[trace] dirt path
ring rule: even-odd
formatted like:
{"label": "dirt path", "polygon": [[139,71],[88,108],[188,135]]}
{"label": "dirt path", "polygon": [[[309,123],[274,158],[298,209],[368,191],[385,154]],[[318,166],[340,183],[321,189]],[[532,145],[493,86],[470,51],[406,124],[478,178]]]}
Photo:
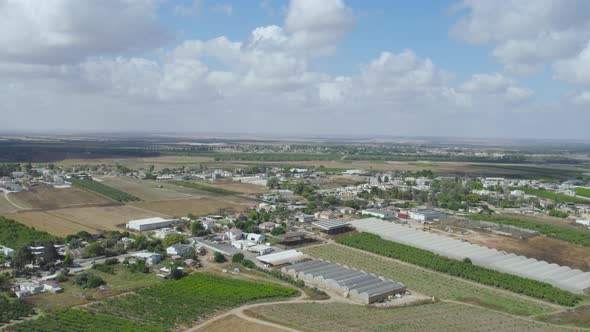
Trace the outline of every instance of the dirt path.
{"label": "dirt path", "polygon": [[262,306],[289,304],[314,303],[319,302],[323,303],[340,302],[351,303],[342,298],[342,300],[337,297],[333,296],[326,300],[306,300],[306,294],[302,293],[299,297],[284,301],[279,301],[246,305],[239,307],[233,309],[190,328],[184,331],[191,332],[199,331],[200,329],[229,316],[234,315],[242,319],[250,322],[275,328],[283,331],[296,332],[300,332],[300,330],[295,329],[256,318],[249,316],[243,312],[247,310]]}
{"label": "dirt path", "polygon": [[5,190],[7,189],[0,188],[1,191],[3,191],[5,199],[11,204],[18,209],[23,210],[28,210],[27,208],[23,207],[12,201],[9,197],[9,195],[10,191]]}

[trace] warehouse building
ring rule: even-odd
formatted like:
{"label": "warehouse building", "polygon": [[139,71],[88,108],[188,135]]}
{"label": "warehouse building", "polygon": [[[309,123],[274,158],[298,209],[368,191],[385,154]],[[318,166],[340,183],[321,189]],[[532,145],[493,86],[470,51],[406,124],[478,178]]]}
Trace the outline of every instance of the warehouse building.
{"label": "warehouse building", "polygon": [[181,221],[177,219],[166,219],[158,217],[152,217],[154,218],[149,218],[134,220],[129,221],[126,226],[129,229],[140,231],[145,231],[158,229],[173,226]]}
{"label": "warehouse building", "polygon": [[322,260],[312,260],[283,267],[281,271],[284,273],[304,281],[308,284],[327,290],[333,291],[341,295],[361,302],[367,304],[378,302],[389,299],[398,294],[403,294],[407,291],[403,284],[359,270],[351,269],[341,265],[335,264]]}
{"label": "warehouse building", "polygon": [[590,273],[575,269],[534,259],[480,246],[463,241],[420,230],[407,226],[393,223],[374,218],[351,221],[352,226],[360,231],[375,234],[385,239],[425,250],[454,259],[461,260],[469,258],[473,264],[498,271],[515,275],[530,279],[548,283],[558,288],[578,294],[590,294]]}
{"label": "warehouse building", "polygon": [[293,250],[287,250],[278,252],[264,255],[256,257],[256,259],[265,264],[271,266],[280,266],[286,264],[292,263],[301,262],[309,258],[308,256],[299,251]]}
{"label": "warehouse building", "polygon": [[338,234],[350,231],[351,229],[350,223],[338,220],[331,220],[314,222],[312,223],[313,227],[320,230],[320,232],[331,235]]}

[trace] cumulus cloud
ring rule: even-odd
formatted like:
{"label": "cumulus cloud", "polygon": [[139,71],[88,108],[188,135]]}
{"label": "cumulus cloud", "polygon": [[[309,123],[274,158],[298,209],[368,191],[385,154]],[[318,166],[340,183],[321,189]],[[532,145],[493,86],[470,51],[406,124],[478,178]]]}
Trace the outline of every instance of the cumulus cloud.
{"label": "cumulus cloud", "polygon": [[482,0],[464,0],[453,8],[461,15],[458,21],[450,30],[451,35],[461,40],[474,44],[489,44],[494,46],[493,55],[499,59],[507,69],[515,72],[526,73],[533,72],[545,63],[567,57],[579,52],[590,37],[590,2],[583,0],[549,0],[527,1],[512,0],[508,1]]}
{"label": "cumulus cloud", "polygon": [[157,17],[155,0],[121,0],[99,1],[57,0],[38,1],[34,0],[4,0],[0,4],[0,60],[23,63],[55,64],[74,63],[90,56],[146,50],[157,46],[166,40],[166,35],[161,26]]}
{"label": "cumulus cloud", "polygon": [[584,84],[590,85],[590,41],[584,49],[576,55],[570,58],[558,61],[555,63],[554,68],[556,78],[573,83]]}

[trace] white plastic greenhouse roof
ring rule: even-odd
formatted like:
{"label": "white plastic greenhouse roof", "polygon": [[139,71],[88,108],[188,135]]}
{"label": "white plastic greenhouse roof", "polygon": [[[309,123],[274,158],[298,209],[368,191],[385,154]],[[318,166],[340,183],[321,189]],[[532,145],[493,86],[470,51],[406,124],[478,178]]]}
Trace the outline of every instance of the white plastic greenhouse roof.
{"label": "white plastic greenhouse roof", "polygon": [[556,287],[579,294],[588,293],[590,289],[590,273],[567,267],[496,250],[443,236],[375,218],[368,218],[353,221],[349,223],[358,230],[378,235],[385,239],[430,251],[434,253],[454,259],[461,260],[468,258],[476,265],[548,283]]}

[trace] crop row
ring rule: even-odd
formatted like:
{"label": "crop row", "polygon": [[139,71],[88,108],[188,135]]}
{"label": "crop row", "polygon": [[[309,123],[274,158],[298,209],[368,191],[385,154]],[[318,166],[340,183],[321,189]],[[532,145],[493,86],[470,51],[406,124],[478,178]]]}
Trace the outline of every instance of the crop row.
{"label": "crop row", "polygon": [[131,295],[107,300],[91,306],[91,310],[96,312],[133,320],[155,324],[169,328],[179,324],[187,324],[207,316],[217,311],[232,307],[251,301],[262,299],[291,296],[297,294],[296,290],[276,285],[255,283],[234,279],[226,278],[204,273],[196,273],[179,280],[163,283],[153,287],[142,289]]}
{"label": "crop row", "polygon": [[429,269],[477,282],[483,284],[500,288],[563,305],[573,306],[582,300],[579,296],[557,288],[549,284],[504,273],[474,265],[470,262],[460,261],[441,256],[428,251],[383,239],[377,235],[366,233],[359,233],[336,239],[338,243],[364,250],[388,257],[397,259]]}
{"label": "crop row", "polygon": [[0,326],[5,323],[32,315],[34,312],[33,308],[20,300],[10,300],[0,294]]}
{"label": "crop row", "polygon": [[71,178],[70,181],[76,186],[99,193],[100,194],[108,197],[116,201],[121,202],[139,201],[140,199],[137,197],[127,193],[95,181],[90,179],[85,179]]}
{"label": "crop row", "polygon": [[80,310],[71,309],[65,311],[49,314],[35,320],[29,320],[17,325],[14,331],[21,332],[75,332],[82,331],[105,332],[109,331],[128,332],[136,331],[153,332],[162,332],[166,330],[159,326],[144,324],[140,324],[127,320]]}

